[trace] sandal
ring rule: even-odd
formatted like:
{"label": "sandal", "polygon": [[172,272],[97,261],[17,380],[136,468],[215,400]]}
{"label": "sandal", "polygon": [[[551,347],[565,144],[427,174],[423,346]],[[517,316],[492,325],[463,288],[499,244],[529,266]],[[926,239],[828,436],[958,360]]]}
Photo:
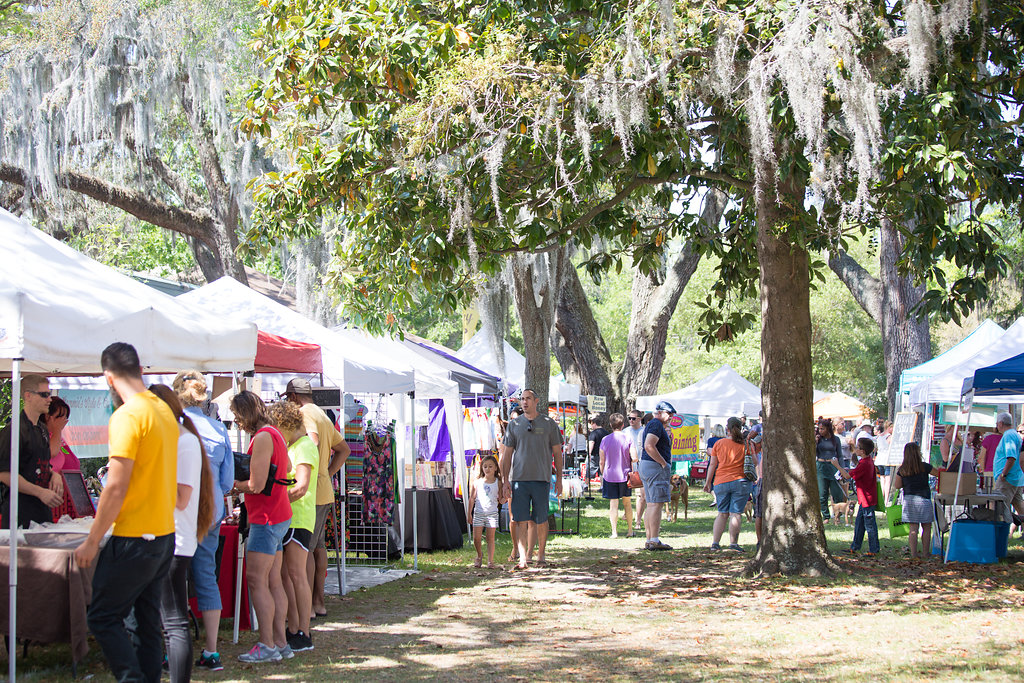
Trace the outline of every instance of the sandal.
{"label": "sandal", "polygon": [[474,561],[473,566],[476,568],[481,568],[482,564],[482,559],[478,558]]}

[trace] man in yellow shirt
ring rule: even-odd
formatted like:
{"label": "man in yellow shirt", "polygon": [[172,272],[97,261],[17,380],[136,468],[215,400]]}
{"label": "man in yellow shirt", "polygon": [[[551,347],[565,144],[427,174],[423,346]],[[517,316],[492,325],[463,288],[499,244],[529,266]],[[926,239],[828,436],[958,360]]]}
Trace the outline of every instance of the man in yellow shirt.
{"label": "man in yellow shirt", "polygon": [[[89,567],[99,554],[94,574],[92,600],[88,613],[88,624],[117,680],[158,683],[161,677],[162,645],[160,610],[161,584],[169,569],[174,549],[174,508],[176,499],[178,423],[167,405],[144,387],[137,351],[128,343],[118,342],[107,347],[101,354],[101,363],[116,409],[109,421],[109,455],[107,479],[89,535],[74,553],[78,566]],[[123,622],[134,607],[135,612],[137,649]],[[100,552],[99,545],[111,525],[112,536]]]}
{"label": "man in yellow shirt", "polygon": [[305,431],[318,449],[319,455],[316,490],[316,515],[311,543],[313,550],[309,555],[308,568],[312,590],[313,616],[322,616],[326,614],[324,595],[324,583],[327,566],[325,523],[330,507],[334,502],[334,490],[330,479],[341,469],[351,451],[343,436],[323,410],[313,402],[312,388],[307,380],[296,378],[289,382],[282,396],[299,405],[303,418]]}

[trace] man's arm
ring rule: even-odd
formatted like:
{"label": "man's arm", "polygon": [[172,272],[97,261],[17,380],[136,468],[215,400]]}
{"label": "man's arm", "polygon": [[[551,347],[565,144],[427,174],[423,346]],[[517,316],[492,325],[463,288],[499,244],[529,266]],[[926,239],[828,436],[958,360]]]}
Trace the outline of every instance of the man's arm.
{"label": "man's arm", "polygon": [[[57,507],[63,501],[63,487],[59,493],[50,488],[39,486],[30,482],[20,474],[18,476],[19,492],[35,496],[46,505],[51,508]],[[0,472],[0,482],[9,486],[11,482],[11,475],[9,471]],[[51,479],[60,477],[59,473],[53,472],[51,475]]]}
{"label": "man's arm", "polygon": [[657,449],[657,445],[659,441],[659,437],[653,434],[647,434],[644,443],[645,452],[657,463],[664,467],[668,464],[660,454]]}
{"label": "man's arm", "polygon": [[[552,454],[556,475],[556,495],[561,496],[563,488],[563,458],[561,445],[560,443],[552,446]],[[602,470],[603,468],[603,461],[602,463]]]}
{"label": "man's arm", "polygon": [[99,549],[99,543],[118,516],[126,496],[134,465],[134,461],[128,458],[112,457],[108,461],[107,482],[101,493],[94,520],[86,540],[75,550],[74,555],[78,566],[84,568],[91,566]]}
{"label": "man's arm", "polygon": [[336,446],[332,447],[332,454],[328,466],[328,470],[329,476],[333,477],[344,465],[351,452],[349,445],[343,439]]}
{"label": "man's arm", "polygon": [[513,450],[511,446],[503,445],[500,459],[499,466],[506,491],[510,493],[511,487],[510,478],[509,480],[510,473]]}

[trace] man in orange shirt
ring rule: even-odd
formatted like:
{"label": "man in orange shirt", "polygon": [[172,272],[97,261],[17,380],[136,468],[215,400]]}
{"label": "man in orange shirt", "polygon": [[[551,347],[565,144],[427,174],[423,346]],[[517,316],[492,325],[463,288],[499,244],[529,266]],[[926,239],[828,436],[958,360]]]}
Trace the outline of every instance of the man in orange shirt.
{"label": "man in orange shirt", "polygon": [[[117,681],[158,683],[161,677],[162,649],[160,610],[161,583],[168,572],[174,548],[174,509],[176,497],[178,424],[169,406],[144,387],[137,351],[130,345],[119,341],[107,347],[101,355],[101,366],[117,407],[109,422],[109,455],[107,479],[89,535],[74,553],[79,567],[89,567],[99,554],[93,580],[93,593],[88,615],[88,626],[103,651]],[[123,622],[134,607],[135,612],[137,649]],[[106,532],[112,526],[112,536],[100,552],[99,547]]]}

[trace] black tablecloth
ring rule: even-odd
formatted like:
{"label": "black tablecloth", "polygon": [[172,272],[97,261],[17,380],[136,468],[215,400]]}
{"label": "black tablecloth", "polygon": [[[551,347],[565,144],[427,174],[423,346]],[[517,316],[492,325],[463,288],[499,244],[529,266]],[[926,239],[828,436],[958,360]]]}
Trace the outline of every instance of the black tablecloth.
{"label": "black tablecloth", "polygon": [[[467,531],[468,527],[462,503],[456,500],[451,490],[443,489],[417,489],[416,501],[418,534],[417,543],[420,551],[444,550],[457,549],[463,547],[463,536]],[[412,489],[405,489],[405,548],[407,552],[413,550],[413,502]]]}

